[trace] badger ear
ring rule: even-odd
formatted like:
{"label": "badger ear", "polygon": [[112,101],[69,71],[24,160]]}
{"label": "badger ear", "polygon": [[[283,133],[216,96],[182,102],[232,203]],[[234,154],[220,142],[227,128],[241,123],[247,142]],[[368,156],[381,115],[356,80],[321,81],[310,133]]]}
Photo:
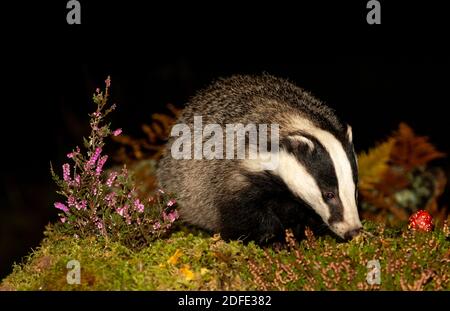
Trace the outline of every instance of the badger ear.
{"label": "badger ear", "polygon": [[352,129],[352,128],[348,123],[347,126],[347,130],[346,134],[349,141],[351,143],[353,142]]}
{"label": "badger ear", "polygon": [[293,149],[297,149],[302,146],[306,146],[309,150],[310,151],[314,150],[314,146],[315,148],[313,141],[306,137],[301,135],[290,135],[292,136],[288,136],[288,138]]}

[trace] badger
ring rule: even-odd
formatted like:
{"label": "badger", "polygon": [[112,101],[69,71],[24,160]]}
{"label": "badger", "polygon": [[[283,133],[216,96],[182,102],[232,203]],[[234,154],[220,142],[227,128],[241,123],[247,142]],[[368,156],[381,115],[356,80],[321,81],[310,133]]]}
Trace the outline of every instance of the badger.
{"label": "badger", "polygon": [[[362,231],[357,205],[358,166],[352,140],[352,128],[338,118],[332,109],[306,91],[287,80],[265,74],[256,76],[240,75],[219,79],[193,97],[185,107],[178,121],[192,129],[195,117],[202,116],[203,124],[278,124],[279,130],[278,166],[274,169],[268,169],[256,159],[175,159],[170,152],[176,137],[171,137],[157,169],[157,177],[160,187],[175,194],[178,202],[180,218],[186,223],[214,233],[220,233],[222,238],[266,243],[283,237],[286,229],[292,228],[296,235],[302,236],[306,225],[320,232],[324,230],[345,240],[351,239]],[[204,134],[202,141],[208,139]]]}

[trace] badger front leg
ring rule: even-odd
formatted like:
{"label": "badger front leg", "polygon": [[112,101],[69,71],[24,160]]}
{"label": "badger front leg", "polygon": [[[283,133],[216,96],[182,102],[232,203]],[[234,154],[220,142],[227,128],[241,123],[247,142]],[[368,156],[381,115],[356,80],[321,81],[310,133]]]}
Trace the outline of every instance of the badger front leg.
{"label": "badger front leg", "polygon": [[220,230],[221,236],[225,239],[239,239],[245,241],[253,240],[259,244],[264,244],[282,239],[284,235],[284,227],[278,216],[274,213],[273,209],[277,207],[277,202],[273,200],[260,200],[253,194],[249,194],[238,200],[231,200],[219,208],[221,216],[221,226]]}

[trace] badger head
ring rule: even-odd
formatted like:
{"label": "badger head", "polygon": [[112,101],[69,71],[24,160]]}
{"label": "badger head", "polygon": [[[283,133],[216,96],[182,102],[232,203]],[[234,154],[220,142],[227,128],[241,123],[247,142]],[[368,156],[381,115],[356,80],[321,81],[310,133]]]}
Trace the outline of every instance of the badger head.
{"label": "badger head", "polygon": [[274,173],[278,175],[285,183],[292,193],[312,208],[322,219],[334,233],[345,239],[350,239],[359,233],[362,229],[357,208],[357,184],[358,180],[357,161],[353,146],[351,126],[347,127],[346,133],[342,133],[340,139],[330,132],[314,125],[308,120],[299,118],[294,121],[294,130],[280,140],[279,163]]}
{"label": "badger head", "polygon": [[[350,239],[362,232],[362,225],[359,218],[357,206],[357,194],[358,172],[357,161],[353,146],[351,126],[347,126],[345,131],[336,129],[329,131],[314,124],[308,119],[298,116],[291,116],[284,119],[288,122],[280,136],[279,146],[276,150],[276,165],[270,167],[270,173],[275,175],[282,180],[293,195],[315,211],[335,234],[345,239]],[[266,162],[258,160],[244,160],[245,169],[255,172],[268,172]],[[260,157],[266,159],[271,157],[267,155]]]}
{"label": "badger head", "polygon": [[[269,173],[276,175],[284,182],[293,195],[316,212],[334,233],[345,239],[350,239],[357,235],[362,229],[357,208],[357,189],[358,175],[357,161],[353,146],[351,126],[339,134],[339,138],[331,132],[317,126],[307,119],[298,117],[289,122],[289,130],[280,136],[280,147],[277,152],[277,166]],[[258,161],[246,161],[245,167],[253,171],[265,171],[264,166]]]}

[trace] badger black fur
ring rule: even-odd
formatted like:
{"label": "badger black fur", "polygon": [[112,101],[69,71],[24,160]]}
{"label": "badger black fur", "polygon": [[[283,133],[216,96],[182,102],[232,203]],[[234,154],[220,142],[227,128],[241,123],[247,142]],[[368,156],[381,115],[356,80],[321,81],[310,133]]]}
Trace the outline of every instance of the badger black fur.
{"label": "badger black fur", "polygon": [[176,160],[171,155],[170,148],[175,138],[169,140],[165,155],[159,163],[158,178],[161,187],[177,195],[181,219],[188,223],[213,232],[221,233],[223,238],[254,240],[261,243],[282,236],[285,228],[302,229],[305,224],[324,224],[342,238],[349,238],[360,232],[361,226],[357,209],[357,163],[353,147],[351,128],[339,120],[331,109],[302,89],[285,80],[268,75],[256,76],[236,76],[219,80],[195,96],[186,107],[178,121],[192,127],[194,116],[203,116],[203,124],[214,123],[223,126],[231,123],[252,124],[279,124],[280,150],[280,167],[276,170],[266,170],[253,161],[246,160],[204,159]]}

